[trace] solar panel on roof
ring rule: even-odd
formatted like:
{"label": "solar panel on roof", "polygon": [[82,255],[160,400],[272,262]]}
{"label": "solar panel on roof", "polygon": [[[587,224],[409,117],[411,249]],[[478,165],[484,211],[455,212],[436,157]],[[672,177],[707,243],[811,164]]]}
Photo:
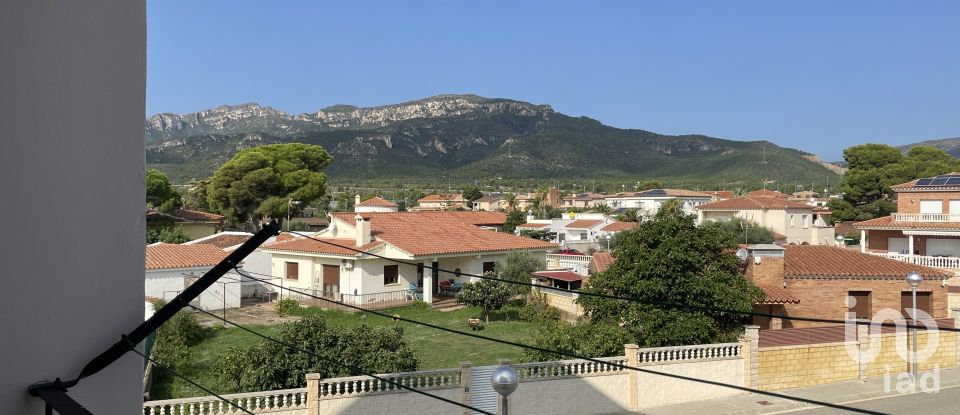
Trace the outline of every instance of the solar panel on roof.
{"label": "solar panel on roof", "polygon": [[932,186],[940,186],[945,185],[948,179],[939,177],[934,179],[933,180],[930,184]]}
{"label": "solar panel on roof", "polygon": [[926,178],[924,179],[919,179],[916,184],[916,186],[927,186],[931,184],[932,179]]}
{"label": "solar panel on roof", "polygon": [[956,186],[960,185],[960,177],[950,177],[947,181],[947,183],[945,184],[952,186]]}

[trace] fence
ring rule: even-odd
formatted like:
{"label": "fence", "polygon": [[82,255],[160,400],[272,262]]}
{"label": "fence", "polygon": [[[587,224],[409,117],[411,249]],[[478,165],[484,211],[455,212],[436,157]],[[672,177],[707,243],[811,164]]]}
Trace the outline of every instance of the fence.
{"label": "fence", "polygon": [[342,309],[348,311],[356,311],[353,309],[334,302],[338,302],[368,309],[380,309],[396,307],[412,303],[414,298],[409,290],[401,290],[360,295],[333,293],[308,289],[293,289],[288,291],[286,298],[291,298],[302,304],[331,309]]}
{"label": "fence", "polygon": [[[221,395],[238,406],[254,413],[275,413],[282,412],[292,414],[294,410],[307,410],[307,388],[295,389],[277,390],[249,393]],[[143,406],[143,415],[171,415],[194,414],[221,414],[242,413],[244,412],[214,396],[193,398],[151,401],[145,402]]]}
{"label": "fence", "polygon": [[561,269],[570,269],[574,272],[581,275],[588,275],[590,256],[584,255],[549,254],[546,254],[546,264],[548,270]]}

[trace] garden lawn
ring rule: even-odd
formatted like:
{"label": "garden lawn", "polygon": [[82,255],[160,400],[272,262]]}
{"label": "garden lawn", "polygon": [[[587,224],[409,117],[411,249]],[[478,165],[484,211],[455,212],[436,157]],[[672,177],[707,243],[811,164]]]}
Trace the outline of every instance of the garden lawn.
{"label": "garden lawn", "polygon": [[[322,315],[331,326],[352,327],[363,323],[377,327],[403,327],[406,340],[420,359],[420,370],[426,370],[458,367],[460,362],[468,361],[476,365],[496,364],[498,359],[509,359],[517,363],[523,359],[523,349],[482,339],[473,338],[411,323],[396,322],[391,319],[364,313],[354,313],[308,307],[296,311],[301,315]],[[504,311],[492,314],[490,324],[484,323],[481,331],[472,332],[467,324],[468,317],[480,316],[479,310],[472,307],[443,312],[432,310],[423,303],[381,311],[386,314],[396,314],[409,319],[498,339],[531,344],[537,323],[518,321],[518,307],[508,306]],[[265,340],[234,327],[214,329],[213,335],[191,349],[188,363],[178,368],[179,373],[218,393],[222,390],[210,368],[223,352],[232,346],[247,347]],[[156,383],[151,392],[151,400],[207,395],[181,379],[172,379],[168,376]],[[278,331],[280,325],[252,325],[247,327],[269,336],[274,336]]]}

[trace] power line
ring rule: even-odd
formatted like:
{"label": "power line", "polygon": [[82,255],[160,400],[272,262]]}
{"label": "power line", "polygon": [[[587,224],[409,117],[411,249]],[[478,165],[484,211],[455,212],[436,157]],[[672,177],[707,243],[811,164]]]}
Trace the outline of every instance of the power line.
{"label": "power line", "polygon": [[240,410],[250,415],[254,415],[253,413],[239,405],[215,393],[192,380],[180,374],[172,369],[161,364],[137,350],[135,347],[130,347],[131,351],[143,357],[151,362],[161,369],[172,374],[177,377],[189,383],[195,387],[210,395],[211,395],[235,408]]}
{"label": "power line", "polygon": [[[778,314],[736,310],[713,307],[674,303],[642,299],[634,297],[623,297],[609,294],[589,292],[561,288],[549,287],[553,290],[584,296],[626,301],[674,309],[684,309],[719,314],[723,313],[757,317],[773,318],[809,322],[846,325],[850,324],[859,325],[868,325],[875,324],[870,321],[853,320],[852,321],[811,317],[778,315]],[[539,288],[543,286],[527,282],[510,280],[495,277],[452,271],[423,264],[409,262],[392,258],[340,244],[334,243],[307,235],[285,232],[298,237],[303,237],[311,240],[363,254],[401,264],[435,270],[458,276],[465,276],[501,282],[511,284]],[[928,330],[925,325],[905,324],[901,327]],[[937,327],[937,330],[945,331],[960,332],[960,328]],[[899,327],[896,323],[883,322],[876,325],[883,327]],[[264,274],[259,275],[269,276]]]}
{"label": "power line", "polygon": [[880,413],[816,400],[793,396],[714,381],[650,370],[604,361],[598,359],[561,351],[548,349],[536,346],[483,336],[468,332],[465,332],[415,320],[405,318],[398,315],[391,315],[329,299],[317,296],[288,287],[284,287],[269,281],[249,276],[236,269],[234,270],[241,276],[312,298],[336,304],[367,313],[399,321],[403,321],[447,332],[546,353],[589,361],[595,363],[612,366],[622,369],[663,376],[689,381],[723,387],[801,402],[866,414],[877,415],[885,415]]}
{"label": "power line", "polygon": [[313,356],[347,369],[354,373],[359,373],[387,383],[400,388],[409,390],[416,393],[445,402],[473,411],[479,412],[488,415],[496,415],[489,412],[449,399],[407,386],[397,382],[369,373],[358,368],[318,354],[278,339],[260,333],[189,304],[188,306],[199,312],[206,314],[232,325],[242,330],[267,340],[297,351]]}

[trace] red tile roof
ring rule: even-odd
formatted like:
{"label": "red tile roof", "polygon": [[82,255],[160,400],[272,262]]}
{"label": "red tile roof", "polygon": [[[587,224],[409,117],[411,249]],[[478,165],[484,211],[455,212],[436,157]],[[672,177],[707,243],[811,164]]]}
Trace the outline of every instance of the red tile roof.
{"label": "red tile roof", "polygon": [[918,229],[929,229],[956,230],[960,229],[960,222],[923,222],[895,221],[892,216],[886,216],[854,223],[853,227],[859,229],[890,229],[895,230]]}
{"label": "red tile roof", "polygon": [[274,243],[262,246],[265,249],[309,253],[327,254],[349,256],[358,256],[361,254],[352,249],[367,251],[384,243],[380,241],[374,241],[368,244],[361,246],[356,246],[356,239],[323,239],[330,243],[325,243],[306,238],[298,238]]}
{"label": "red tile roof", "polygon": [[588,267],[592,273],[602,272],[607,269],[614,263],[615,259],[610,252],[597,252],[592,255]]}
{"label": "red tile roof", "polygon": [[758,287],[765,292],[766,296],[765,300],[758,302],[758,304],[777,304],[800,303],[800,300],[792,296],[783,289],[774,285],[758,285]]}
{"label": "red tile roof", "polygon": [[[502,224],[506,216],[500,212],[399,212],[359,213],[362,217],[369,218],[373,237],[414,256],[479,252],[504,251],[523,249],[548,249],[558,247],[554,244],[535,239],[517,236],[512,234],[484,229],[478,226]],[[354,227],[354,217],[356,213],[349,212],[333,213],[335,218],[347,226]],[[278,249],[275,244],[264,249]]]}
{"label": "red tile roof", "polygon": [[601,228],[600,230],[606,232],[618,232],[632,229],[639,224],[636,222],[613,222]]}
{"label": "red tile roof", "polygon": [[736,194],[732,191],[713,191],[715,192],[710,192],[710,194],[719,199],[726,199],[733,198]]}
{"label": "red tile roof", "polygon": [[398,205],[394,203],[384,199],[375,196],[360,203],[358,206],[367,207],[398,207]]}
{"label": "red tile roof", "polygon": [[523,223],[525,224],[517,225],[517,228],[539,228],[548,226],[548,224],[542,223]]}
{"label": "red tile roof", "polygon": [[428,195],[418,200],[418,202],[466,202],[462,194],[431,194],[433,195]]}
{"label": "red tile roof", "polygon": [[544,278],[564,281],[571,282],[580,281],[584,279],[584,276],[575,273],[569,270],[547,270],[545,271],[541,271],[533,272],[532,275],[542,278]]}
{"label": "red tile roof", "polygon": [[145,266],[146,270],[163,269],[207,267],[212,267],[228,256],[228,253],[215,246],[206,244],[186,245],[170,244],[162,243],[146,246],[146,255]]}
{"label": "red tile roof", "polygon": [[920,266],[878,256],[868,254],[853,250],[822,245],[785,245],[784,274],[785,278],[821,278],[825,279],[844,278],[863,278],[902,279],[910,272],[918,272],[925,278],[938,280],[951,277],[952,273],[928,267]]}
{"label": "red tile roof", "polygon": [[220,221],[224,219],[223,215],[216,214],[194,210],[184,209],[178,209],[173,212],[173,215],[177,217],[185,220],[194,221]]}
{"label": "red tile roof", "polygon": [[760,197],[781,198],[789,198],[790,195],[777,191],[766,189],[761,189],[763,190],[758,190],[747,193],[746,196],[753,197]]}
{"label": "red tile roof", "polygon": [[219,233],[212,236],[203,238],[185,243],[192,245],[203,244],[216,246],[221,249],[227,248],[242,244],[251,238],[253,234],[223,233]]}
{"label": "red tile roof", "polygon": [[812,209],[812,206],[802,203],[790,201],[782,198],[762,197],[745,196],[717,201],[697,206],[697,209],[704,210],[734,210],[767,209],[780,209],[795,208]]}
{"label": "red tile roof", "polygon": [[601,223],[601,220],[576,220],[569,223],[565,226],[568,229],[588,229],[593,227]]}

